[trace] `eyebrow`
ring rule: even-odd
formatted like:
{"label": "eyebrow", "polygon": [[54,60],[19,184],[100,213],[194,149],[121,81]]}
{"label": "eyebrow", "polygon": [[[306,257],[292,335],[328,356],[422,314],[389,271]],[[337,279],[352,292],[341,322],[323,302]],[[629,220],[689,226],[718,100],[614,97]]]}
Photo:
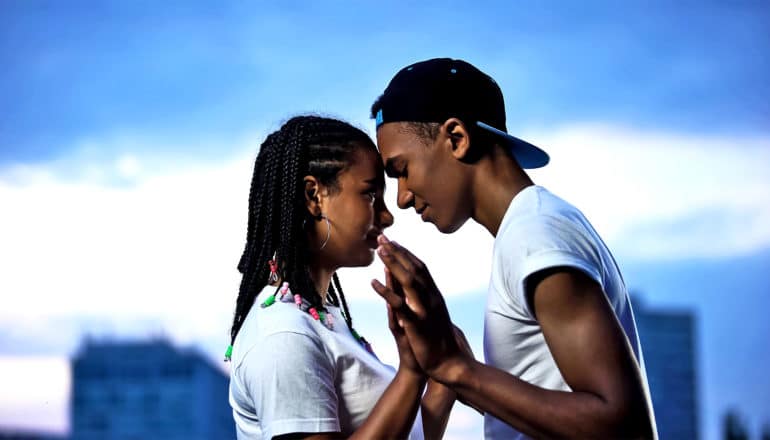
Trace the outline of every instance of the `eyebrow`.
{"label": "eyebrow", "polygon": [[383,178],[378,176],[364,181],[367,184],[374,186],[378,188],[382,188],[384,190],[385,186],[385,182]]}

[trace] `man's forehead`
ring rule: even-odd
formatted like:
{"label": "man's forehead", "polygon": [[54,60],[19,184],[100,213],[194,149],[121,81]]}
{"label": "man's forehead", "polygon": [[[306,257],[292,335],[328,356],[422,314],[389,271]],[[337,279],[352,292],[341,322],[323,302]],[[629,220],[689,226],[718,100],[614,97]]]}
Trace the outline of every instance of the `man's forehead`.
{"label": "man's forehead", "polygon": [[401,123],[394,122],[384,124],[378,128],[376,133],[377,137],[377,146],[384,163],[390,158],[405,153],[420,142],[419,137],[411,131],[403,128]]}

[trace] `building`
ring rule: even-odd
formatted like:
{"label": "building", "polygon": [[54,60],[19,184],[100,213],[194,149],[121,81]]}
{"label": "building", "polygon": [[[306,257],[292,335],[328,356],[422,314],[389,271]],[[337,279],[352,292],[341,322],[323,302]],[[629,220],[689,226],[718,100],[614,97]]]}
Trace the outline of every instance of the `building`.
{"label": "building", "polygon": [[228,400],[228,377],[200,354],[192,350],[180,350],[161,340],[143,342],[86,342],[73,361],[72,372],[71,439],[169,439],[235,439],[235,429]]}
{"label": "building", "polygon": [[696,357],[696,323],[692,312],[649,309],[643,304],[635,301],[633,305],[635,317],[641,342],[659,435],[660,439],[699,439]]}

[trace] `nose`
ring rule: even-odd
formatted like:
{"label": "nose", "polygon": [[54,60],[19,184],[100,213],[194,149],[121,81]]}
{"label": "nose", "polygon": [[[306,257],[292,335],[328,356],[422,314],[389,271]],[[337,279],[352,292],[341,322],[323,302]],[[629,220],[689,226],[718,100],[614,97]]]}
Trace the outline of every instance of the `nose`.
{"label": "nose", "polygon": [[398,179],[398,186],[397,203],[400,209],[407,209],[414,205],[414,195],[411,191],[407,189],[405,184],[404,179]]}
{"label": "nose", "polygon": [[394,221],[394,217],[387,207],[383,201],[380,205],[380,209],[378,211],[378,226],[383,230],[393,225]]}

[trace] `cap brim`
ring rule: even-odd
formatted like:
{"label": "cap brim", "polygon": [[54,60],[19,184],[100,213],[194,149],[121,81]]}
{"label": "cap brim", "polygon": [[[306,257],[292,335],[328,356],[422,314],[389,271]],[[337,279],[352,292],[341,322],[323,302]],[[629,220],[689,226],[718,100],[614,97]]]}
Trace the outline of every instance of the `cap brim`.
{"label": "cap brim", "polygon": [[480,121],[477,121],[477,125],[481,128],[494,134],[503,139],[509,145],[513,155],[521,167],[525,169],[531,169],[543,167],[549,163],[550,157],[545,151],[523,140],[513,136],[508,133],[491,126]]}

